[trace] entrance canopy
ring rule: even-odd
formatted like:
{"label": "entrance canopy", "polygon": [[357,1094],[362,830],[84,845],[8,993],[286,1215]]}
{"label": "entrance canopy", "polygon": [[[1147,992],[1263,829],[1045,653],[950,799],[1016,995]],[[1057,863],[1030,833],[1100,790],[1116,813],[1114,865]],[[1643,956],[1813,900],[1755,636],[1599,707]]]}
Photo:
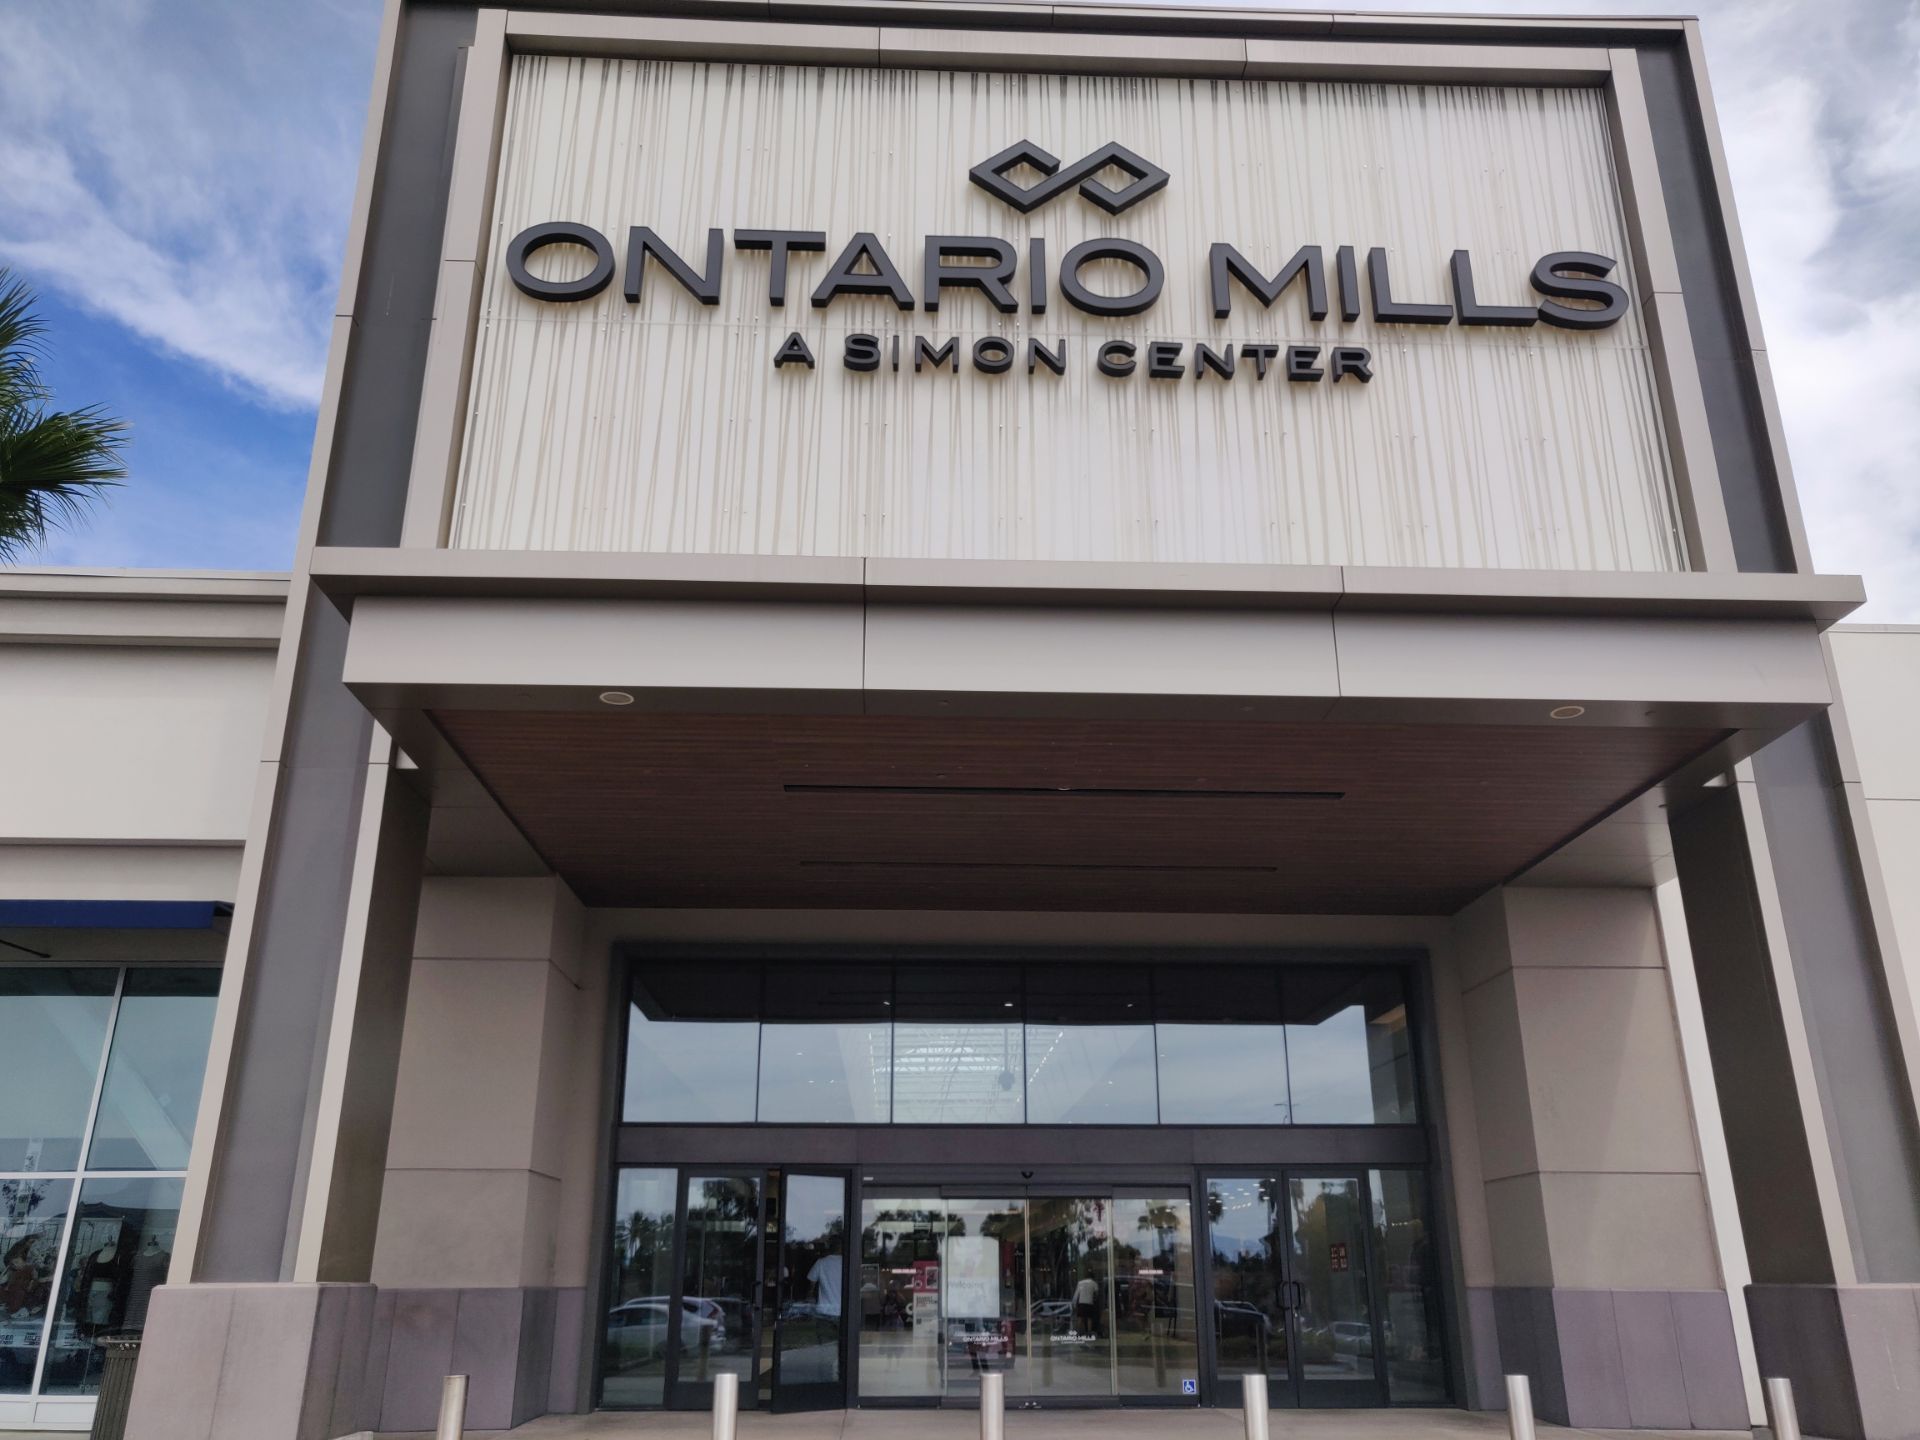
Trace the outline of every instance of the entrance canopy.
{"label": "entrance canopy", "polygon": [[1858,601],[1856,581],[1791,575],[1615,574],[934,562],[321,550],[315,577],[352,621],[343,678],[441,788],[478,781],[535,850],[590,905],[1449,914],[1665,781],[1698,783],[1830,701],[1818,630]]}

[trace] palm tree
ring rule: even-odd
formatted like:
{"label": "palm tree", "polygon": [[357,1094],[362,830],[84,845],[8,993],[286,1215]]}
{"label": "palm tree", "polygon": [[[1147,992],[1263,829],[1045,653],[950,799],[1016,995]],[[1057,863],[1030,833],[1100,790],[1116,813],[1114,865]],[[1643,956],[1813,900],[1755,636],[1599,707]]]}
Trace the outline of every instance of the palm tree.
{"label": "palm tree", "polygon": [[44,542],[49,529],[73,521],[102,488],[120,483],[126,473],[120,456],[129,428],[97,407],[68,411],[51,410],[52,394],[38,372],[44,323],[32,312],[33,297],[26,284],[0,268],[0,563],[16,560]]}

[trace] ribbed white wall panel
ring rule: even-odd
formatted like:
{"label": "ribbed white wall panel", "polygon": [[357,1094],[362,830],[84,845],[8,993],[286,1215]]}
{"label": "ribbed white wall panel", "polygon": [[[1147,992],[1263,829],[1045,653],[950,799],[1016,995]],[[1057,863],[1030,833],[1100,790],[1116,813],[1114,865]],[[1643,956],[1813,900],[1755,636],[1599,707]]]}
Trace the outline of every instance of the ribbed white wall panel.
{"label": "ribbed white wall panel", "polygon": [[[1644,328],[1637,309],[1606,332],[1391,326],[1309,320],[1298,284],[1269,312],[1236,284],[1232,316],[1214,320],[1207,299],[1208,244],[1229,241],[1270,272],[1301,246],[1389,248],[1398,300],[1446,300],[1449,253],[1470,249],[1483,302],[1529,303],[1532,262],[1554,249],[1594,249],[1620,260],[1617,283],[1634,285],[1598,91],[1063,77],[520,57],[515,58],[451,543],[461,547],[994,558],[1101,559],[1658,570],[1685,568]],[[1054,286],[1047,314],[1000,316],[979,293],[947,291],[936,315],[861,296],[816,311],[807,299],[835,253],[860,229],[877,233],[918,297],[925,234],[996,234],[1019,248],[1023,302],[1028,236],[1045,236],[1052,266],[1079,240],[1105,233],[1142,241],[1167,264],[1167,294],[1144,316],[1102,320],[1067,306]],[[710,225],[729,231],[721,305],[700,306],[654,261],[638,306],[612,286],[594,301],[559,305],[526,298],[508,280],[502,251],[520,229],[552,219],[588,223],[611,237],[624,262],[628,226],[647,224],[699,268]],[[1375,351],[1374,383],[1263,381],[1110,379],[1094,369],[1097,342],[1167,338],[1190,341],[1364,344]],[[1115,140],[1172,172],[1166,190],[1113,217],[1069,191],[1025,217],[968,182],[969,167],[1024,138],[1070,162]],[[1007,335],[1021,350],[1013,373],[850,373],[840,363],[844,334],[905,335]],[[768,257],[731,249],[735,227],[825,230],[828,254],[795,256],[785,310],[767,305]],[[1026,336],[1070,344],[1068,374],[1026,373]],[[802,330],[820,361],[817,372],[770,363],[787,330]],[[578,274],[579,251],[536,255],[538,274]],[[1133,289],[1133,271],[1095,280],[1090,283]]]}

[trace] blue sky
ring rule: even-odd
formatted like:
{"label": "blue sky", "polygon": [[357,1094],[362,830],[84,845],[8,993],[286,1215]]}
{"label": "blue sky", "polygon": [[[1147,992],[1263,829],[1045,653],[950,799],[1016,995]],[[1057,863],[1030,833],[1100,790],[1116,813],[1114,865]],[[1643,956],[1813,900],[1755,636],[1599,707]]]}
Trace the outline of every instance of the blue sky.
{"label": "blue sky", "polygon": [[[134,425],[131,481],[87,522],[34,557],[45,564],[274,569],[290,564],[378,27],[381,0],[0,0],[0,259],[38,286],[54,349],[47,370],[63,406],[102,402]],[[1700,0],[1713,80],[1815,563],[1822,570],[1866,574],[1871,602],[1856,619],[1920,622],[1920,58],[1920,0]],[[1489,0],[1484,9],[1554,13],[1674,13],[1661,0]],[[1460,0],[1396,0],[1354,9],[1463,9]]]}

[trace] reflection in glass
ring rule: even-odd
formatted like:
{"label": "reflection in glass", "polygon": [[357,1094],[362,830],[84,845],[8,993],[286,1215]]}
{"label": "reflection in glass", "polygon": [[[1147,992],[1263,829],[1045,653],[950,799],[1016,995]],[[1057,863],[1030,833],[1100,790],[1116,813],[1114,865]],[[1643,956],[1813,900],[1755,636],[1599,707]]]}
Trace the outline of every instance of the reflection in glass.
{"label": "reflection in glass", "polygon": [[755,1303],[760,1261],[760,1181],[754,1176],[694,1177],[688,1179],[682,1302],[676,1385],[709,1383],[716,1374],[733,1373],[741,1377],[742,1405],[752,1405],[756,1333]]}
{"label": "reflection in glass", "polygon": [[945,1202],[938,1198],[865,1197],[862,1202],[858,1389],[862,1398],[936,1396],[942,1393],[940,1288],[942,1245],[946,1232]]}
{"label": "reflection in glass", "polygon": [[946,1396],[977,1400],[981,1373],[1005,1372],[1007,1394],[1021,1393],[1024,1387],[1025,1237],[1025,1200],[949,1199],[942,1271]]}
{"label": "reflection in glass", "polygon": [[48,1308],[52,1301],[60,1245],[72,1188],[67,1180],[0,1179],[0,1394],[26,1393],[31,1388]]}
{"label": "reflection in glass", "polygon": [[1159,1112],[1163,1124],[1277,1125],[1290,1123],[1287,1089],[1287,1035],[1281,1026],[1163,1023],[1155,1026],[1159,1065]]}
{"label": "reflection in glass", "polygon": [[1152,1026],[1030,1025],[1026,1029],[1027,1122],[1033,1124],[1155,1124],[1157,1113]]}
{"label": "reflection in glass", "polygon": [[95,1087],[112,1006],[117,971],[106,968],[0,967],[0,1091],[0,1172],[62,1171],[78,1168],[83,1128]]}
{"label": "reflection in glass", "polygon": [[1112,1259],[1109,1244],[1112,1202],[1104,1198],[1034,1197],[1028,1201],[1028,1251],[1030,1365],[1021,1394],[1051,1397],[1113,1394]]}
{"label": "reflection in glass", "polygon": [[1267,1374],[1273,1394],[1281,1395],[1291,1383],[1286,1316],[1282,1303],[1285,1230],[1284,1198],[1276,1181],[1268,1177],[1209,1180],[1207,1189],[1217,1390],[1241,1373]]}
{"label": "reflection in glass", "polygon": [[1447,1396],[1438,1292],[1423,1173],[1416,1170],[1371,1171],[1374,1283],[1384,1306],[1384,1343],[1387,1365],[1388,1398],[1391,1403],[1443,1403]]}
{"label": "reflection in glass", "polygon": [[953,1022],[903,1023],[895,1025],[894,1056],[893,1121],[898,1124],[1020,1124],[1024,1118],[1022,1025]]}
{"label": "reflection in glass", "polygon": [[184,1180],[176,1178],[132,1178],[84,1180],[66,1260],[59,1308],[43,1367],[42,1394],[92,1394],[98,1391],[105,1354],[99,1343],[106,1336],[143,1329],[153,1290],[165,1281],[174,1248]]}
{"label": "reflection in glass", "polygon": [[638,1005],[630,1005],[623,1116],[628,1123],[689,1122],[734,1123],[754,1121],[757,1077],[759,1026],[749,1021],[658,1021],[649,1019]]}
{"label": "reflection in glass", "polygon": [[1198,1365],[1190,1200],[1185,1194],[1166,1198],[1120,1198],[1113,1201],[1114,1321],[1117,1392],[1124,1396],[1180,1396],[1182,1380],[1198,1378]]}
{"label": "reflection in glass", "polygon": [[612,1407],[660,1405],[664,1401],[667,1356],[671,1338],[670,1318],[676,1171],[624,1168],[619,1171],[613,1214],[612,1299],[603,1335],[603,1404]]}
{"label": "reflection in glass", "polygon": [[1282,980],[1287,1012],[1287,1054],[1294,1124],[1412,1123],[1417,1120],[1407,1016],[1400,974],[1394,971],[1325,967],[1303,967],[1286,971]]}
{"label": "reflection in glass", "polygon": [[119,1011],[115,1020],[106,1077],[88,1158],[90,1168],[116,1170],[184,1170],[188,1161],[218,991],[219,972],[209,966],[183,969],[137,968],[127,971]]}
{"label": "reflection in glass", "polygon": [[836,1384],[840,1381],[842,1315],[845,1307],[846,1181],[835,1177],[795,1174],[786,1177],[782,1225],[783,1266],[785,1271],[776,1335],[778,1381],[782,1387],[815,1384]]}
{"label": "reflection in glass", "polygon": [[1376,1386],[1370,1300],[1366,1275],[1360,1184],[1357,1177],[1324,1178],[1295,1176],[1288,1183],[1291,1218],[1291,1268],[1295,1291],[1302,1382],[1370,1389]]}
{"label": "reflection in glass", "polygon": [[758,1118],[761,1123],[882,1124],[888,1120],[891,1061],[891,1026],[884,1024],[802,1024],[768,1023],[762,1027]]}

